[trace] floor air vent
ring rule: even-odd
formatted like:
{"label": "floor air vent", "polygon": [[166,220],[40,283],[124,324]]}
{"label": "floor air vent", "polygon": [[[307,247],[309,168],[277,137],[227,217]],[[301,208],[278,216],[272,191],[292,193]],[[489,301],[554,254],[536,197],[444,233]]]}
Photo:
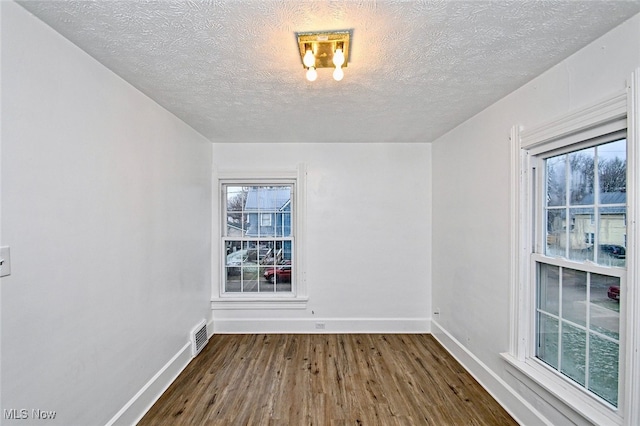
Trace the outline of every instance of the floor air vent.
{"label": "floor air vent", "polygon": [[204,347],[208,342],[208,337],[207,332],[206,321],[202,320],[191,332],[192,352],[192,356],[196,356]]}

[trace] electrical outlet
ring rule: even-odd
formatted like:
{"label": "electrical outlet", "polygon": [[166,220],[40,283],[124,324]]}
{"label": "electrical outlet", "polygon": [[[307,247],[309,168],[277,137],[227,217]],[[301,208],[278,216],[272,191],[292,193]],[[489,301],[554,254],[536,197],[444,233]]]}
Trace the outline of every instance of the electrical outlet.
{"label": "electrical outlet", "polygon": [[327,325],[323,322],[316,322],[315,324],[315,328],[318,329],[325,329],[325,325]]}

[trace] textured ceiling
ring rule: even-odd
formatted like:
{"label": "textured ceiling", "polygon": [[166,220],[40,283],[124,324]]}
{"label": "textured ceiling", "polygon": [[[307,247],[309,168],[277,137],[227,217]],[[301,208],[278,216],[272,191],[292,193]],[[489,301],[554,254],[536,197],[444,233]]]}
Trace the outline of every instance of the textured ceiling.
{"label": "textured ceiling", "polygon": [[[430,142],[640,11],[640,0],[502,1],[400,0],[354,1],[254,0],[126,1],[21,1],[21,5],[214,142],[269,142],[273,141],[314,142]],[[342,82],[333,81],[330,69],[320,69],[317,82],[306,81],[298,53],[295,32],[336,29],[352,29],[351,57]]]}

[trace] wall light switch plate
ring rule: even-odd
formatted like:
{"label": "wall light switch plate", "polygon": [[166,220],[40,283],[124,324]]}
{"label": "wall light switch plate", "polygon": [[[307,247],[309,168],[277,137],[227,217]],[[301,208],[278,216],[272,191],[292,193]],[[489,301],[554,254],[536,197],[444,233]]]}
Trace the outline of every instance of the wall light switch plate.
{"label": "wall light switch plate", "polygon": [[10,247],[6,246],[4,247],[0,247],[0,278],[11,274],[10,250]]}

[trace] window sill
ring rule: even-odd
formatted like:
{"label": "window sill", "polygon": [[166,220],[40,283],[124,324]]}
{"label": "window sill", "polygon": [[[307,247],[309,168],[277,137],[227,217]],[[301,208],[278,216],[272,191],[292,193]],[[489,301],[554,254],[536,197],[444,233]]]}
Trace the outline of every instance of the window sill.
{"label": "window sill", "polygon": [[[516,370],[506,370],[531,389],[531,383],[543,388],[559,401],[563,403],[574,413],[595,424],[604,425],[623,425],[623,418],[619,416],[619,411],[589,394],[583,389],[560,377],[553,371],[534,360],[521,361],[508,353],[502,353],[501,357]],[[548,403],[563,412],[558,406],[556,401],[547,400]],[[544,399],[544,395],[539,395]]]}
{"label": "window sill", "polygon": [[279,298],[237,297],[220,297],[211,300],[211,306],[212,310],[250,310],[273,309],[281,310],[284,309],[298,309],[302,310],[307,308],[308,298],[299,297],[295,298],[287,298],[283,297]]}

